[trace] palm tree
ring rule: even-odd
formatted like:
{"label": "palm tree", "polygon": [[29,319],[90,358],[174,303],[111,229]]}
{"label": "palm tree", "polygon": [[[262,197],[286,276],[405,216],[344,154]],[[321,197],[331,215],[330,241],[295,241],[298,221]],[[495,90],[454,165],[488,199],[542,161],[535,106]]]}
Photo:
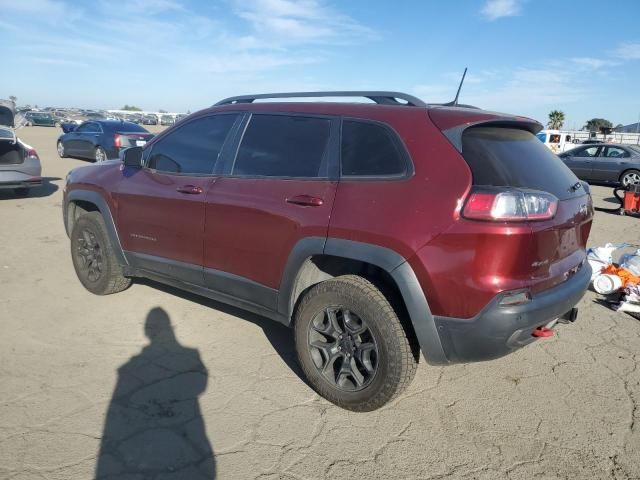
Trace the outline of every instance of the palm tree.
{"label": "palm tree", "polygon": [[548,128],[557,130],[562,128],[564,123],[565,117],[563,111],[553,110],[548,115],[549,120],[547,124]]}

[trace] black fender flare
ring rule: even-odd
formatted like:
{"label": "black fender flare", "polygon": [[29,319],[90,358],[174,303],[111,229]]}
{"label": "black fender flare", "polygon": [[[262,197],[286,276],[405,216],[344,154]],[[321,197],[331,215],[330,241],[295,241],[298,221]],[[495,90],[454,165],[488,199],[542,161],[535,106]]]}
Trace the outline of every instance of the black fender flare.
{"label": "black fender flare", "polygon": [[96,205],[104,220],[108,235],[115,255],[122,267],[129,265],[121,245],[112,213],[105,199],[97,192],[90,190],[75,189],[67,193],[63,208],[65,229],[70,236],[68,228],[69,225],[67,217],[69,210],[69,204],[78,201],[84,201]]}
{"label": "black fender flare", "polygon": [[297,275],[306,260],[313,256],[322,254],[351,259],[373,264],[387,272],[395,282],[404,302],[424,357],[429,364],[442,365],[450,363],[445,354],[435,322],[423,290],[413,270],[405,258],[393,250],[376,245],[343,239],[315,237],[309,237],[299,241],[291,251],[284,271],[278,297],[278,312],[290,319],[293,313],[294,292]]}

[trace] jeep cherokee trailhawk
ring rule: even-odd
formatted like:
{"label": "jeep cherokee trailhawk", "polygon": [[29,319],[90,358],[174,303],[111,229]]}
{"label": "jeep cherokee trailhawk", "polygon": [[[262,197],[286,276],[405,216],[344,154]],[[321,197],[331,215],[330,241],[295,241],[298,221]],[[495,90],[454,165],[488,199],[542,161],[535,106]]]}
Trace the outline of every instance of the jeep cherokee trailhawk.
{"label": "jeep cherokee trailhawk", "polygon": [[[400,393],[413,379],[420,352],[428,363],[438,365],[495,359],[552,333],[555,325],[575,320],[575,306],[588,286],[591,272],[584,258],[593,212],[589,189],[534,136],[543,126],[530,119],[455,105],[429,105],[410,95],[394,92],[308,92],[234,97],[191,115],[154,138],[144,148],[134,147],[123,152],[121,159],[75,169],[67,176],[63,207],[65,226],[70,237],[73,264],[83,286],[99,296],[125,290],[135,277],[145,277],[258,313],[293,327],[299,361],[311,385],[325,398],[344,408],[360,411],[377,409]],[[254,102],[264,98],[367,97],[372,103],[322,102]]]}

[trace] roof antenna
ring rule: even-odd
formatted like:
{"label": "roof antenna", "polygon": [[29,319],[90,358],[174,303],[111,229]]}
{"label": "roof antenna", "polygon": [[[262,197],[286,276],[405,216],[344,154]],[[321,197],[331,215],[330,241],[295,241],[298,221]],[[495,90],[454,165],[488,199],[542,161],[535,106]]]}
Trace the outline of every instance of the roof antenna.
{"label": "roof antenna", "polygon": [[455,97],[453,101],[445,104],[443,105],[450,106],[454,106],[458,105],[458,101],[460,92],[467,72],[467,67],[465,67],[457,92]]}

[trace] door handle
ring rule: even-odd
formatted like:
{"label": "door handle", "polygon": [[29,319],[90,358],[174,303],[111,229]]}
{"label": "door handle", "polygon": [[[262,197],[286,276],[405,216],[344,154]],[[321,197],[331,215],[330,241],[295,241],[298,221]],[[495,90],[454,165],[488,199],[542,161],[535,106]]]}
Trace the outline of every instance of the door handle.
{"label": "door handle", "polygon": [[176,191],[180,193],[195,195],[203,193],[203,189],[201,187],[192,185],[185,185],[177,188]]}
{"label": "door handle", "polygon": [[323,203],[323,199],[316,197],[308,195],[297,195],[286,199],[286,202],[289,203],[302,206],[322,206],[324,202]]}

